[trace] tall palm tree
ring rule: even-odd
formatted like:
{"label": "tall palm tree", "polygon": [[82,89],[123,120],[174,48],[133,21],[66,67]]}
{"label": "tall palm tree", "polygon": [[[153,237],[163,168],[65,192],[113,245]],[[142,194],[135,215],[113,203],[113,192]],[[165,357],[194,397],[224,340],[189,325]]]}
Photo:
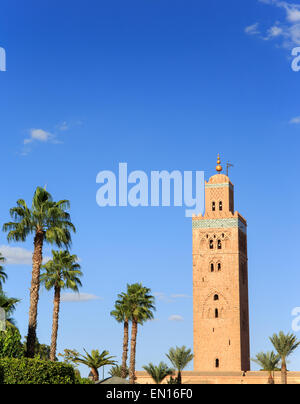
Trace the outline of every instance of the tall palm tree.
{"label": "tall palm tree", "polygon": [[282,384],[287,384],[287,363],[286,361],[287,357],[291,355],[296,349],[300,345],[300,341],[297,341],[296,335],[287,333],[286,336],[281,330],[278,335],[274,334],[269,338],[281,359],[281,380]]}
{"label": "tall palm tree", "polygon": [[109,352],[108,351],[104,351],[100,354],[98,350],[92,350],[91,354],[88,354],[86,350],[84,350],[86,355],[80,355],[74,358],[73,362],[83,364],[89,367],[90,368],[93,375],[93,379],[95,382],[99,381],[99,373],[98,369],[104,366],[111,365],[113,366],[117,363],[113,360],[114,356],[109,356]]}
{"label": "tall palm tree", "polygon": [[127,303],[129,299],[125,299],[122,295],[118,294],[118,299],[115,304],[115,309],[111,312],[111,316],[115,318],[117,322],[122,323],[124,327],[123,338],[123,346],[122,363],[122,367],[121,377],[125,379],[128,376],[127,371],[128,370],[127,365],[128,352],[129,336],[129,323],[130,311]]}
{"label": "tall palm tree", "polygon": [[166,377],[169,376],[173,375],[174,371],[174,370],[169,368],[165,363],[161,362],[158,366],[154,366],[151,362],[148,366],[144,366],[143,368],[152,378],[156,384],[161,384]]}
{"label": "tall palm tree", "polygon": [[45,189],[38,187],[34,194],[31,208],[27,206],[26,202],[22,199],[17,200],[17,206],[9,210],[13,221],[4,224],[3,230],[8,233],[7,237],[8,241],[25,242],[29,235],[34,235],[34,251],[32,261],[32,276],[30,294],[30,302],[27,347],[27,356],[33,358],[36,336],[37,321],[40,281],[40,270],[43,258],[43,246],[45,242],[56,245],[60,248],[62,247],[69,248],[71,241],[71,231],[75,232],[75,227],[71,222],[69,213],[67,211],[70,207],[70,203],[66,200],[62,200],[58,202],[53,201],[52,196]]}
{"label": "tall palm tree", "polygon": [[[3,266],[0,264],[0,291],[2,288],[2,284],[6,281],[7,277],[7,275]],[[3,263],[5,262],[5,258],[3,257],[1,253],[0,254],[0,263]]]}
{"label": "tall palm tree", "polygon": [[54,289],[54,302],[53,313],[52,334],[51,339],[50,360],[54,362],[56,359],[57,340],[58,330],[59,316],[61,293],[61,289],[70,289],[78,293],[78,287],[82,285],[80,279],[79,279],[82,275],[78,261],[78,256],[69,254],[69,251],[52,251],[53,259],[46,263],[42,268],[44,271],[41,275],[41,281],[47,290]]}
{"label": "tall palm tree", "polygon": [[15,298],[8,298],[5,293],[1,290],[0,291],[0,308],[4,310],[6,315],[6,325],[9,326],[15,326],[15,322],[13,318],[11,317],[14,312],[16,308],[16,304],[20,302],[20,300]]}
{"label": "tall palm tree", "polygon": [[261,366],[262,370],[266,371],[269,373],[268,384],[275,384],[273,374],[274,372],[277,368],[277,366],[280,361],[280,356],[275,354],[272,350],[271,352],[264,353],[262,352],[257,354],[255,358],[251,360],[256,363],[260,366]]}
{"label": "tall palm tree", "polygon": [[194,356],[191,352],[191,349],[188,349],[184,346],[181,347],[171,348],[168,354],[166,354],[167,357],[178,372],[177,381],[178,384],[182,384],[182,372],[191,361],[193,360]]}
{"label": "tall palm tree", "polygon": [[137,341],[138,325],[143,325],[145,322],[154,318],[153,312],[156,310],[154,305],[155,299],[151,294],[151,290],[143,286],[142,284],[136,283],[137,284],[127,285],[127,293],[123,293],[122,297],[128,310],[131,322],[132,322],[131,342],[130,365],[129,370],[130,384],[135,384],[135,380],[136,348]]}

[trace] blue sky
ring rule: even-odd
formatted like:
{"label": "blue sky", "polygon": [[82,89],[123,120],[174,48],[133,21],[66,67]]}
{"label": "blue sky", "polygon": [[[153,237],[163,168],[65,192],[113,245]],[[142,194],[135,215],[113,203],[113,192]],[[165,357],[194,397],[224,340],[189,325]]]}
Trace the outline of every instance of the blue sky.
{"label": "blue sky", "polygon": [[[71,199],[71,214],[78,231],[74,238],[72,251],[80,257],[84,275],[82,292],[88,300],[83,302],[63,302],[61,312],[58,351],[68,348],[105,349],[120,358],[122,342],[122,328],[109,317],[117,294],[125,289],[126,283],[141,281],[158,295],[156,319],[139,330],[137,369],[150,362],[158,363],[172,345],[193,345],[192,301],[192,238],[191,221],[185,217],[184,208],[99,208],[96,203],[96,174],[102,170],[117,170],[118,162],[127,162],[130,170],[204,170],[207,178],[213,174],[217,152],[235,164],[229,175],[235,186],[236,207],[248,220],[249,273],[252,357],[257,351],[271,349],[267,337],[276,331],[291,331],[292,309],[300,305],[299,290],[300,279],[298,254],[299,200],[300,73],[291,69],[291,49],[300,45],[299,7],[287,2],[248,0],[238,1],[154,0],[66,0],[41,2],[37,0],[2,0],[0,17],[0,45],[7,51],[7,72],[0,72],[0,112],[2,187],[0,202],[1,222],[9,220],[9,210],[20,196],[30,202],[35,186],[44,184],[56,199]],[[31,268],[29,264],[32,239],[21,245],[10,245],[27,250],[7,250],[6,236],[1,233],[0,244],[10,258],[7,267],[9,278],[5,288],[8,294],[22,299],[16,312],[17,323],[24,336],[27,330]],[[42,290],[39,310],[38,336],[41,343],[50,343],[52,308],[52,294]],[[290,368],[300,370],[300,350],[291,357]],[[173,315],[180,316],[182,321],[171,321]],[[52,251],[46,246],[45,256]]]}

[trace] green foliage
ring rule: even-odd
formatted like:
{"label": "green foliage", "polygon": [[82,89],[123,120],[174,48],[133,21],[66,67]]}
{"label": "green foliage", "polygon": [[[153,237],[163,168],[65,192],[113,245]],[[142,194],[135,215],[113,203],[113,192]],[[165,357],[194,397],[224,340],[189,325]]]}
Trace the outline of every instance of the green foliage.
{"label": "green foliage", "polygon": [[277,334],[273,334],[273,335],[270,339],[279,356],[280,356],[283,361],[295,351],[300,344],[300,341],[297,341],[296,335],[292,334],[287,334],[285,335],[281,330],[277,336]]}
{"label": "green foliage", "polygon": [[171,348],[168,354],[166,355],[167,357],[175,368],[180,372],[192,361],[194,356],[191,352],[191,349],[186,349],[185,345],[182,347]]}
{"label": "green foliage", "polygon": [[[45,361],[51,360],[50,359],[50,346],[45,344],[40,344],[38,340],[39,339],[36,339],[35,344],[35,358],[38,359]],[[25,337],[24,347],[25,355],[26,357],[27,345],[27,337]],[[58,360],[56,357],[56,361]]]}
{"label": "green foliage", "polygon": [[4,359],[0,359],[0,384],[75,384],[75,374],[72,366],[56,362],[44,361],[36,359],[30,359],[26,358],[18,359],[6,358]]}
{"label": "green foliage", "polygon": [[169,376],[173,375],[174,371],[174,370],[169,368],[165,363],[161,362],[158,366],[154,366],[151,362],[148,366],[144,366],[143,368],[152,378],[156,384],[161,384],[166,377]]}
{"label": "green foliage", "polygon": [[53,260],[46,263],[42,268],[44,271],[41,275],[41,281],[45,286],[46,289],[49,290],[55,287],[62,289],[70,289],[78,293],[78,286],[82,286],[79,278],[82,276],[82,272],[80,270],[80,266],[78,263],[78,258],[76,255],[72,255],[67,251],[52,251],[53,256]]}
{"label": "green foliage", "polygon": [[[122,366],[116,365],[110,369],[109,374],[112,377],[116,377],[123,378],[123,371]],[[127,367],[125,371],[126,375],[125,379],[126,378],[129,376],[129,370]]]}
{"label": "green foliage", "polygon": [[24,355],[24,350],[23,346],[21,342],[21,336],[18,330],[18,329],[13,326],[8,326],[6,330],[7,331],[0,332],[0,358],[22,358]]}
{"label": "green foliage", "polygon": [[193,360],[194,356],[191,352],[191,349],[188,349],[184,346],[181,347],[171,348],[166,356],[170,361],[174,367],[178,372],[177,379],[177,384],[182,384],[182,378],[181,373],[192,360]]}
{"label": "green foliage", "polygon": [[[6,281],[7,277],[7,275],[3,266],[1,264],[0,267],[0,289],[2,289],[2,284]],[[0,263],[4,263],[5,262],[5,258],[3,257],[1,253],[0,254]]]}
{"label": "green foliage", "polygon": [[58,354],[58,356],[63,358],[63,362],[66,364],[71,364],[75,367],[78,366],[75,362],[76,357],[77,357],[80,355],[78,351],[75,350],[65,349],[63,354]]}
{"label": "green foliage", "polygon": [[252,359],[252,361],[258,364],[263,369],[261,370],[271,372],[277,370],[278,370],[277,366],[280,361],[280,356],[275,354],[272,350],[271,352],[263,353],[263,352],[256,354],[256,358]]}
{"label": "green foliage", "polygon": [[88,378],[83,378],[79,375],[78,377],[76,374],[75,384],[80,385],[94,385],[95,383],[94,381]]}
{"label": "green foliage", "polygon": [[[118,296],[118,300],[116,303],[116,310],[120,309],[122,311],[120,313],[124,312],[129,320],[134,321],[140,324],[144,324],[145,322],[154,318],[155,305],[155,300],[151,294],[151,289],[144,287],[142,284],[136,283],[137,284],[127,285],[127,293],[123,293]],[[117,318],[118,316],[115,310],[111,314]]]}
{"label": "green foliage", "polygon": [[21,300],[14,298],[8,298],[4,292],[0,289],[0,308],[4,309],[6,316],[6,322],[7,326],[12,325],[14,325],[14,321],[11,317],[14,312],[16,308],[16,304]]}
{"label": "green foliage", "polygon": [[108,351],[104,351],[100,354],[98,350],[92,350],[91,354],[90,354],[85,350],[86,355],[79,355],[78,357],[74,358],[74,362],[77,363],[83,364],[87,366],[92,369],[96,369],[96,370],[104,366],[110,365],[114,365],[117,363],[113,360],[114,356],[109,356],[109,352]]}
{"label": "green foliage", "polygon": [[76,379],[76,383],[74,384],[87,385],[94,385],[95,383],[95,382],[87,378],[79,378],[81,379]]}
{"label": "green foliage", "polygon": [[67,211],[70,207],[70,203],[66,200],[62,200],[58,202],[54,202],[50,193],[41,187],[37,187],[32,202],[31,209],[23,199],[18,199],[16,207],[10,209],[10,215],[13,221],[3,224],[3,231],[8,233],[7,237],[8,241],[24,242],[29,235],[34,235],[38,232],[43,232],[43,237],[46,242],[57,245],[59,248],[63,246],[69,248],[71,241],[71,231],[75,232],[75,228],[70,219],[70,215]]}
{"label": "green foliage", "polygon": [[167,384],[171,385],[175,385],[179,384],[178,379],[176,378],[171,377],[167,382]]}

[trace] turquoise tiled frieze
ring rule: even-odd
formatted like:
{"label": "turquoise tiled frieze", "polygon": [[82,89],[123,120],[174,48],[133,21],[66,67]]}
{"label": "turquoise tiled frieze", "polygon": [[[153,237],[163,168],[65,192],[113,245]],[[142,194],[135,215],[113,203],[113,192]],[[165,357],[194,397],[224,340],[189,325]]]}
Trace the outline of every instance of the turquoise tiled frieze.
{"label": "turquoise tiled frieze", "polygon": [[212,229],[231,228],[240,228],[245,234],[246,232],[246,225],[238,218],[230,218],[228,219],[219,219],[193,220],[193,229]]}
{"label": "turquoise tiled frieze", "polygon": [[221,183],[217,184],[206,184],[206,188],[219,188],[228,187],[233,188],[232,184],[230,183]]}

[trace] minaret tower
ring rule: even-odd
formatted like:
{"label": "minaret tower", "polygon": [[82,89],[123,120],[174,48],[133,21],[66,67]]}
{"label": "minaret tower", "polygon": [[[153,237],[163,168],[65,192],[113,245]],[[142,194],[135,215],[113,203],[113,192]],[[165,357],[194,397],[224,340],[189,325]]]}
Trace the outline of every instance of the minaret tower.
{"label": "minaret tower", "polygon": [[234,188],[228,177],[222,173],[220,156],[218,156],[216,175],[212,176],[205,185],[205,214],[193,218],[193,283],[194,327],[194,370],[204,372],[225,372],[246,371],[250,370],[249,325],[248,290],[247,227],[246,221],[238,212],[234,212]]}

